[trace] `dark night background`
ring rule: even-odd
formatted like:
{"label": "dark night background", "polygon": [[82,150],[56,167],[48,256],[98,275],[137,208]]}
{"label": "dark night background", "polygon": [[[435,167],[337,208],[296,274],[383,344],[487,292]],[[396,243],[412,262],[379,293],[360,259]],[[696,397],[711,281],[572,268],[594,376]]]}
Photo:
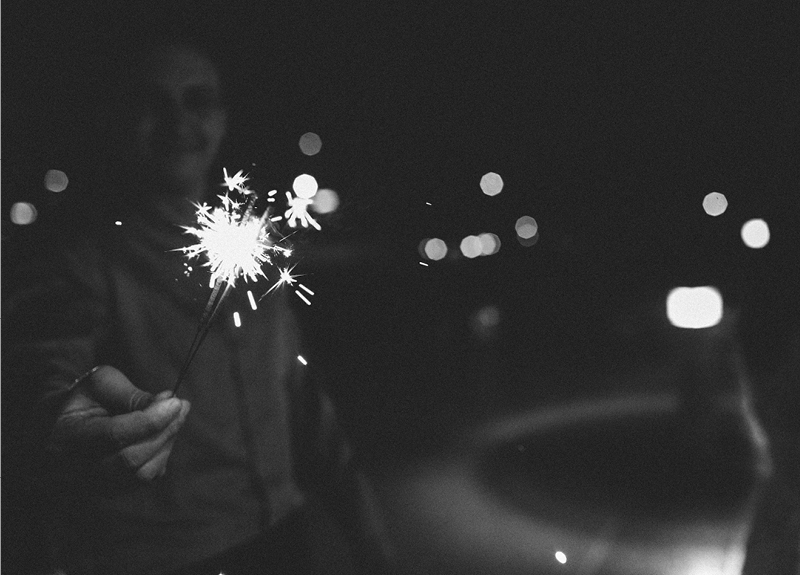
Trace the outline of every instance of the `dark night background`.
{"label": "dark night background", "polygon": [[[21,200],[36,203],[41,215],[56,214],[76,195],[102,182],[103,110],[97,104],[103,67],[121,51],[173,30],[202,40],[224,68],[232,122],[219,167],[248,170],[264,189],[289,189],[293,176],[306,171],[341,194],[342,206],[309,241],[305,283],[317,291],[312,307],[297,307],[308,337],[309,356],[327,374],[349,428],[365,451],[379,459],[423,448],[462,422],[509,405],[596,392],[590,380],[553,388],[540,383],[566,362],[591,367],[606,322],[627,309],[662,299],[676,285],[718,285],[728,304],[741,310],[743,342],[755,369],[786,356],[797,321],[798,109],[798,7],[754,3],[480,2],[307,2],[218,6],[208,2],[150,12],[120,5],[35,3],[3,13],[3,271],[5,276],[41,233],[36,224],[22,228],[7,221],[11,204]],[[421,267],[418,246],[423,238],[440,237],[453,249],[465,235],[494,231],[503,243],[498,254],[469,261],[461,256]],[[743,222],[764,217],[771,229],[771,242],[760,251],[746,248],[738,235]],[[500,309],[499,331],[483,340],[470,332],[470,315],[486,304]],[[514,223],[522,214],[537,218],[541,240],[529,249],[516,242]],[[45,191],[41,179],[50,167],[66,171],[71,183],[61,195]],[[498,172],[506,182],[502,194],[489,198],[477,186],[487,171]],[[309,130],[322,136],[322,152],[306,158],[297,147],[298,137]],[[723,192],[730,204],[716,219],[702,212],[703,196]]]}

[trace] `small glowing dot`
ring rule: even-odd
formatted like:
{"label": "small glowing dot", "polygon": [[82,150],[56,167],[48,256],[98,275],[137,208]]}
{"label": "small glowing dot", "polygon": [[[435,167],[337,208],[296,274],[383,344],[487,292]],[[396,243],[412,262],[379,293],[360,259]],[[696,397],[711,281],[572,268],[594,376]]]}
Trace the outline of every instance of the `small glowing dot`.
{"label": "small glowing dot", "polygon": [[122,226],[122,221],[118,220],[116,222],[115,220],[115,225],[118,226]]}
{"label": "small glowing dot", "polygon": [[446,244],[443,240],[436,238],[423,240],[421,247],[422,255],[433,261],[438,261],[443,259],[447,255],[448,249]]}
{"label": "small glowing dot", "polygon": [[515,222],[515,229],[519,238],[527,240],[532,239],[538,232],[538,225],[535,219],[529,216],[522,216]]}
{"label": "small glowing dot", "polygon": [[561,551],[557,551],[555,554],[555,558],[559,563],[564,564],[567,562],[567,558],[565,554]]}
{"label": "small glowing dot", "polygon": [[302,355],[298,355],[297,357],[298,361],[304,365],[307,365],[307,361]]}
{"label": "small glowing dot", "polygon": [[699,287],[677,287],[670,291],[667,297],[666,304],[667,317],[672,325],[682,328],[697,329],[712,327],[721,321],[723,314],[723,302],[721,294],[715,287],[709,286]]}
{"label": "small glowing dot", "polygon": [[312,198],[318,192],[318,184],[316,180],[313,176],[306,174],[301,174],[295,178],[292,186],[294,191],[298,197],[306,199]]}
{"label": "small glowing dot", "polygon": [[239,312],[235,312],[234,311],[233,316],[234,323],[237,328],[242,326],[241,325],[241,318]]}
{"label": "small glowing dot", "polygon": [[257,310],[257,307],[256,302],[252,293],[252,291],[248,290],[247,293],[248,299],[252,310]]}
{"label": "small glowing dot", "polygon": [[461,241],[460,246],[461,253],[467,258],[472,259],[481,255],[482,251],[482,246],[480,238],[477,236],[471,235],[466,237]]}
{"label": "small glowing dot", "polygon": [[728,206],[728,202],[725,196],[720,193],[714,192],[706,195],[703,201],[703,208],[706,213],[711,216],[718,216],[725,212]]}
{"label": "small glowing dot", "polygon": [[36,207],[32,204],[27,202],[18,202],[13,204],[10,210],[10,218],[13,223],[19,225],[29,225],[36,221],[38,214]]}
{"label": "small glowing dot", "polygon": [[759,249],[765,247],[768,243],[770,239],[770,232],[769,227],[763,219],[753,219],[746,222],[741,229],[741,237],[746,246],[755,249]]}
{"label": "small glowing dot", "polygon": [[64,191],[67,187],[69,182],[67,176],[63,171],[50,169],[46,173],[44,179],[44,185],[47,190],[58,193]]}
{"label": "small glowing dot", "polygon": [[504,184],[502,177],[496,173],[492,172],[488,172],[481,177],[480,186],[483,193],[489,196],[495,196],[501,192]]}
{"label": "small glowing dot", "polygon": [[483,233],[478,236],[481,243],[481,255],[492,255],[498,252],[501,244],[498,235],[491,233]]}
{"label": "small glowing dot", "polygon": [[333,189],[324,188],[319,190],[314,197],[311,208],[318,213],[323,214],[334,212],[338,207],[340,203],[339,196]]}
{"label": "small glowing dot", "polygon": [[310,156],[312,156],[320,152],[322,145],[321,138],[315,133],[311,132],[307,132],[300,137],[299,146],[303,154]]}

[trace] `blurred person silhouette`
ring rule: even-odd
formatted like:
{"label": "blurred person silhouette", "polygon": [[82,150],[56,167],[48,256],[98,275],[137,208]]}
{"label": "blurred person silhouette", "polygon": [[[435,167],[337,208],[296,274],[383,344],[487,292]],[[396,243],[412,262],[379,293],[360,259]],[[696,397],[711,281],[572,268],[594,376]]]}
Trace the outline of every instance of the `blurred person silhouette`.
{"label": "blurred person silhouette", "polygon": [[3,371],[4,388],[18,390],[27,464],[43,479],[49,546],[55,566],[68,574],[95,574],[380,573],[390,569],[390,555],[368,484],[355,466],[353,453],[338,423],[331,399],[298,361],[299,334],[288,302],[279,294],[270,294],[238,329],[224,319],[235,309],[250,309],[235,289],[226,301],[176,398],[171,392],[208,296],[208,273],[200,266],[189,273],[176,250],[190,241],[179,225],[194,223],[193,201],[214,199],[207,182],[226,130],[227,118],[218,68],[195,44],[168,40],[117,61],[112,124],[114,143],[106,142],[119,162],[106,187],[56,230],[56,239],[17,271],[11,294],[4,298],[6,326]]}

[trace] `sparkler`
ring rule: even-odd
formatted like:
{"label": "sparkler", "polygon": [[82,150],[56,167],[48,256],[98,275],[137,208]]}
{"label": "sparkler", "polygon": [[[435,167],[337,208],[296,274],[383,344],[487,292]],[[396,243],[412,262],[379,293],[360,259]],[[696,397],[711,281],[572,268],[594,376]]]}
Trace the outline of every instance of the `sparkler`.
{"label": "sparkler", "polygon": [[[227,170],[223,170],[224,180],[223,187],[227,187],[227,192],[219,197],[221,205],[213,208],[205,204],[197,204],[197,226],[183,226],[184,232],[197,238],[198,243],[178,250],[191,259],[205,257],[204,267],[209,268],[211,293],[205,307],[189,351],[173,388],[174,395],[184,379],[193,360],[203,342],[220,307],[238,279],[255,282],[266,277],[265,266],[273,266],[278,272],[278,279],[267,293],[283,285],[291,285],[297,282],[296,277],[291,273],[295,266],[277,267],[276,258],[288,259],[292,254],[291,248],[285,245],[285,237],[279,234],[274,222],[282,218],[270,217],[269,208],[260,216],[255,213],[256,193],[244,186],[249,178],[240,171],[232,176],[228,176]],[[295,293],[310,306],[308,298],[295,289]],[[298,283],[298,287],[313,296],[313,291]],[[251,307],[256,308],[252,294],[248,291]],[[276,191],[268,193],[268,201],[273,201]],[[239,199],[232,198],[230,193],[235,193]]]}

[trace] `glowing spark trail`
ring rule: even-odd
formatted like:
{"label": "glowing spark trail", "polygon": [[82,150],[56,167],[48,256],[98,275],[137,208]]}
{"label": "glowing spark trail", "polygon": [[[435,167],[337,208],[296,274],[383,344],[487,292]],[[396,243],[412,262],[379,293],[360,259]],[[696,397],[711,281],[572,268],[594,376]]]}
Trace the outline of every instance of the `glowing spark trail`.
{"label": "glowing spark trail", "polygon": [[313,203],[313,199],[298,196],[294,197],[286,191],[287,203],[289,207],[284,214],[287,219],[290,226],[295,227],[298,219],[302,226],[306,228],[310,224],[318,230],[322,229],[318,222],[308,213],[308,207]]}

